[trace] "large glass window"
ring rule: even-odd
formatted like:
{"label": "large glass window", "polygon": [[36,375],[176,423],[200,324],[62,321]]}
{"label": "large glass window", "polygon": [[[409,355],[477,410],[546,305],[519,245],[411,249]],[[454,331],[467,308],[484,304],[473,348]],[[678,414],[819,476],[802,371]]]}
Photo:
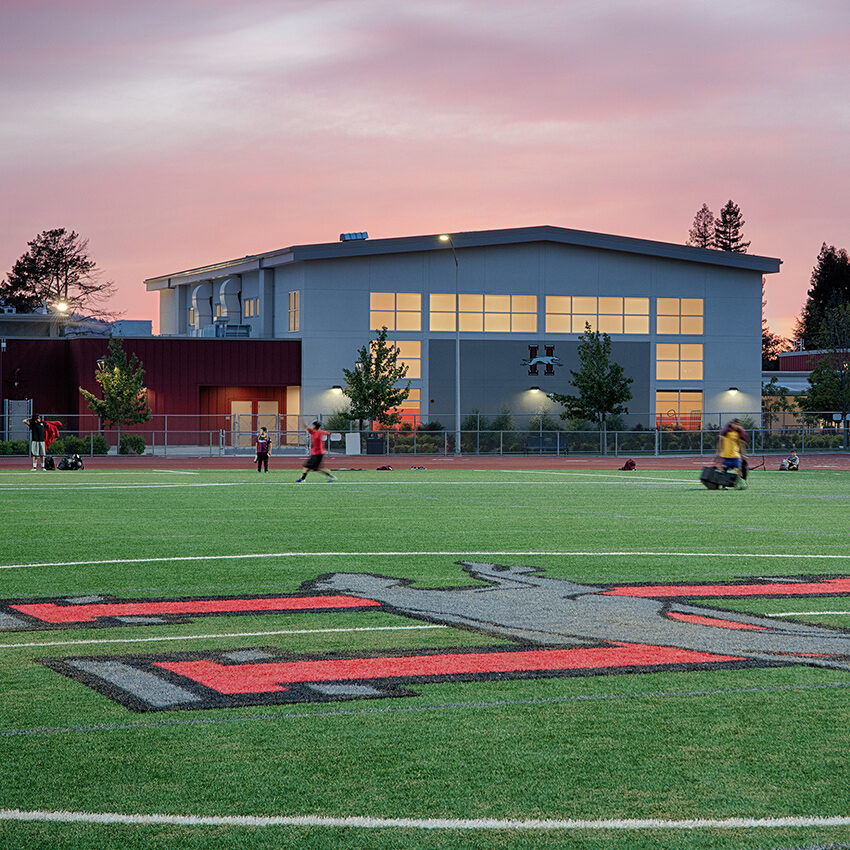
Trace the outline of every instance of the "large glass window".
{"label": "large glass window", "polygon": [[593,296],[546,296],[546,333],[583,333],[586,329],[586,325],[590,325],[591,330],[609,334],[649,334],[649,297]]}
{"label": "large glass window", "polygon": [[433,293],[430,297],[430,331],[455,332],[456,304],[459,318],[459,329],[463,332],[524,333],[535,333],[537,329],[537,297],[532,295],[492,294],[460,294],[456,303],[456,296],[451,293]]}
{"label": "large glass window", "polygon": [[[398,348],[398,363],[408,365],[408,370],[405,380],[416,380],[421,378],[421,341],[415,340],[391,340],[387,339],[387,344]],[[375,346],[375,340],[371,345]]]}
{"label": "large glass window", "polygon": [[703,396],[702,391],[686,390],[658,390],[656,394],[656,425],[660,428],[681,428],[685,430],[699,430],[702,424]]}
{"label": "large glass window", "polygon": [[679,335],[684,334],[701,335],[703,331],[703,299],[691,298],[657,298],[657,321],[656,332],[660,334]]}
{"label": "large glass window", "polygon": [[421,388],[410,387],[408,397],[397,409],[402,419],[402,423],[417,427],[421,412]]}
{"label": "large glass window", "polygon": [[656,347],[656,378],[660,380],[703,380],[703,344],[658,343]]}
{"label": "large glass window", "polygon": [[370,297],[370,329],[379,329],[385,326],[388,330],[403,331],[421,331],[421,293],[403,293],[371,292]]}

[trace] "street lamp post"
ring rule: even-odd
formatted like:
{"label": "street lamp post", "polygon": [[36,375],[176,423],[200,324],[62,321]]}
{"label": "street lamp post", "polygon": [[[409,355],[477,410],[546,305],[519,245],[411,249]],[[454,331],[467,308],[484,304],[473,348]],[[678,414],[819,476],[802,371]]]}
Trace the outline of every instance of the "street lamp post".
{"label": "street lamp post", "polygon": [[452,237],[448,234],[439,235],[440,242],[447,242],[451,250],[455,268],[455,399],[455,454],[459,455],[461,451],[461,422],[460,401],[461,397],[460,382],[461,371],[460,362],[459,300],[459,266],[456,252]]}

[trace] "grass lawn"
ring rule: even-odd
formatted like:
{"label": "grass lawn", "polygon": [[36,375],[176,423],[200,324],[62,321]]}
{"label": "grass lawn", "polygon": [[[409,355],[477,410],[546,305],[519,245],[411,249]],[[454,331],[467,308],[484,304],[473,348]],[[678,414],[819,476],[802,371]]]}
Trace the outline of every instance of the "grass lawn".
{"label": "grass lawn", "polygon": [[[850,475],[842,472],[753,472],[747,491],[707,491],[694,471],[344,471],[335,484],[315,475],[296,487],[291,472],[198,471],[0,472],[0,847],[57,848],[605,848],[796,848],[850,842],[850,667],[820,651],[783,658],[749,655],[670,657],[668,647],[696,652],[698,648],[638,637],[670,613],[687,636],[728,631],[745,643],[788,623],[813,625],[839,648],[850,625],[850,585],[811,586],[850,574]],[[699,598],[672,590],[661,600],[633,585],[712,585]],[[642,649],[621,663],[617,641],[665,648],[654,664]],[[737,595],[726,590],[730,582],[767,590]],[[590,600],[580,616],[562,613],[578,599]],[[489,602],[504,575],[501,608]],[[387,589],[384,602],[361,588]],[[596,632],[597,610],[611,637]],[[704,624],[700,611],[726,625]]]}

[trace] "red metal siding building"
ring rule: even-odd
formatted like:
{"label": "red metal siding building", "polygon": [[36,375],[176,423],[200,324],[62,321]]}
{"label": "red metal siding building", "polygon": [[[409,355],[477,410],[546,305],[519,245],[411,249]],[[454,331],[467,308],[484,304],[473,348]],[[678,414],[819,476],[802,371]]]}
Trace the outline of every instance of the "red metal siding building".
{"label": "red metal siding building", "polygon": [[[154,416],[189,414],[194,420],[185,422],[185,428],[207,430],[213,420],[230,415],[233,402],[251,403],[256,414],[258,401],[276,405],[279,414],[297,414],[298,410],[286,411],[287,389],[301,385],[301,341],[275,340],[152,338],[123,338],[122,343],[129,357],[135,353],[144,369],[150,405]],[[3,399],[33,399],[34,410],[46,414],[78,418],[78,428],[93,428],[87,405],[79,391],[80,386],[100,397],[100,388],[95,379],[97,360],[107,353],[108,339],[86,337],[66,339],[7,339],[5,349],[0,356]]]}

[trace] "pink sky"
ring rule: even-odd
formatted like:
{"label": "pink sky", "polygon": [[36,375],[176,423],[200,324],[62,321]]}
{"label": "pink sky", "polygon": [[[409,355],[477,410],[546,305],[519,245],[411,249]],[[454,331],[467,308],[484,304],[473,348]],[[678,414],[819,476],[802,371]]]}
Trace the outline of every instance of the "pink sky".
{"label": "pink sky", "polygon": [[811,271],[823,242],[850,249],[850,4],[843,0],[527,0],[177,0],[119,3],[96,0],[5,0],[0,33],[2,123],[0,127],[0,275],[7,271],[37,233],[58,226],[76,230],[90,240],[90,254],[119,288],[111,306],[130,318],[157,318],[157,296],[144,292],[144,278],[295,244],[336,240],[340,232],[367,230],[372,238],[544,224],[682,243],[702,202],[716,214],[729,198],[740,204],[751,253],[782,258],[782,273],[768,277],[767,317],[772,330],[788,336],[806,296]]}

